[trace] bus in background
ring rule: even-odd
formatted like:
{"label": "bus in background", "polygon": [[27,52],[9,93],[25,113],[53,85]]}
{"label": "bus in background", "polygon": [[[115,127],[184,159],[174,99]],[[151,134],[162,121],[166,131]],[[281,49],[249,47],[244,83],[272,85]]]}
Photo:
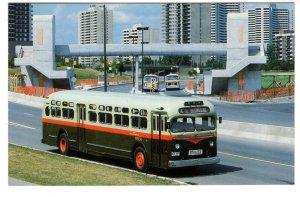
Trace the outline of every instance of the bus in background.
{"label": "bus in background", "polygon": [[131,161],[137,171],[146,172],[149,167],[167,169],[218,163],[220,159],[217,156],[217,116],[215,110],[214,105],[207,101],[198,98],[174,97],[166,97],[158,95],[149,95],[73,90],[56,92],[50,95],[45,99],[42,112],[42,143],[52,146],[57,146],[61,154],[67,155],[72,151],[77,151],[97,156],[106,156]]}
{"label": "bus in background", "polygon": [[179,74],[171,74],[173,73],[166,75],[165,78],[165,86],[166,90],[175,89],[180,89],[180,79],[178,75]]}
{"label": "bus in background", "polygon": [[153,91],[158,91],[159,87],[159,77],[156,75],[152,74],[148,74],[144,76],[144,81],[143,90],[148,90],[150,91],[155,90]]}

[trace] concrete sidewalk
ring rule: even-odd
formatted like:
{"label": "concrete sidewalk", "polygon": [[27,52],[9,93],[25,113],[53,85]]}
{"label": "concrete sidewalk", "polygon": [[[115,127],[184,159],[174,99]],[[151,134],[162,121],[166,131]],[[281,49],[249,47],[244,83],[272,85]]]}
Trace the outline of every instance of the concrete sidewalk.
{"label": "concrete sidewalk", "polygon": [[[294,139],[295,131],[294,127],[286,127],[270,125],[242,122],[223,120],[223,123],[218,125],[218,133],[221,135],[226,135],[257,140],[261,140],[287,144],[294,145]],[[26,105],[40,108],[42,107],[44,98],[36,97],[10,92],[8,94],[8,101],[14,102]]]}

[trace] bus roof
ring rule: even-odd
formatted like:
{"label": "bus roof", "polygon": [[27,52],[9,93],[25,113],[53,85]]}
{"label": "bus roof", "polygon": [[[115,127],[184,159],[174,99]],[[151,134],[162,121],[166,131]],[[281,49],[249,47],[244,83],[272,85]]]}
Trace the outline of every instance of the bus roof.
{"label": "bus roof", "polygon": [[[179,108],[184,107],[184,102],[191,101],[203,101],[204,105],[209,107],[212,113],[214,110],[214,105],[207,101],[202,99],[197,98],[177,97],[163,96],[159,95],[137,94],[122,93],[110,92],[88,91],[78,90],[64,90],[66,91],[61,91],[53,93],[48,96],[48,103],[50,99],[51,100],[65,101],[78,103],[85,104],[92,104],[110,106],[126,107],[130,108],[147,109],[149,113],[150,111],[159,109],[159,108],[163,107],[166,112],[171,116],[177,114]],[[119,104],[122,103],[122,105]]]}
{"label": "bus roof", "polygon": [[144,77],[159,77],[157,75],[153,74],[148,74],[144,75]]}

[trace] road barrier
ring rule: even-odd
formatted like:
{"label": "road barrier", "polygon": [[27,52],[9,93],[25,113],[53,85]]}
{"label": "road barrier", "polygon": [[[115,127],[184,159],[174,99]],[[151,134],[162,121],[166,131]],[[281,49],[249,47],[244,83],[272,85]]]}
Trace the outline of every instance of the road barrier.
{"label": "road barrier", "polygon": [[[115,85],[113,84],[119,84],[132,83],[132,78],[118,77],[110,77],[109,80],[109,84]],[[97,86],[99,81],[96,79],[92,80],[79,80],[76,82],[76,86],[89,86],[94,87],[92,86]]]}
{"label": "road barrier", "polygon": [[24,86],[26,87],[18,86],[17,85],[16,93],[19,93],[32,96],[41,97],[46,97],[51,94],[51,93],[61,91],[65,89],[54,88],[42,87]]}
{"label": "road barrier", "polygon": [[248,102],[261,99],[268,99],[277,97],[288,96],[294,95],[294,86],[290,86],[286,87],[279,87],[267,89],[263,89],[254,91],[245,91],[225,92],[220,92],[220,100],[228,101],[233,102]]}

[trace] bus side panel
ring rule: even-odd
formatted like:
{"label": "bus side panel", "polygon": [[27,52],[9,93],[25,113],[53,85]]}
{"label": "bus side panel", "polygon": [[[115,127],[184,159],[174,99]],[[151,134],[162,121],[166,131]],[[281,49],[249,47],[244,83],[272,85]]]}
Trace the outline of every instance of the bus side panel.
{"label": "bus side panel", "polygon": [[57,146],[58,144],[59,131],[60,132],[65,132],[67,135],[69,139],[70,147],[73,150],[77,150],[77,132],[76,127],[73,127],[62,125],[47,123],[43,123],[43,143],[52,146]]}
{"label": "bus side panel", "polygon": [[109,155],[128,160],[132,160],[132,149],[135,142],[135,137],[133,136],[118,134],[116,134],[104,131],[98,130],[87,130],[86,135],[87,139],[87,143],[88,153],[96,155]]}

